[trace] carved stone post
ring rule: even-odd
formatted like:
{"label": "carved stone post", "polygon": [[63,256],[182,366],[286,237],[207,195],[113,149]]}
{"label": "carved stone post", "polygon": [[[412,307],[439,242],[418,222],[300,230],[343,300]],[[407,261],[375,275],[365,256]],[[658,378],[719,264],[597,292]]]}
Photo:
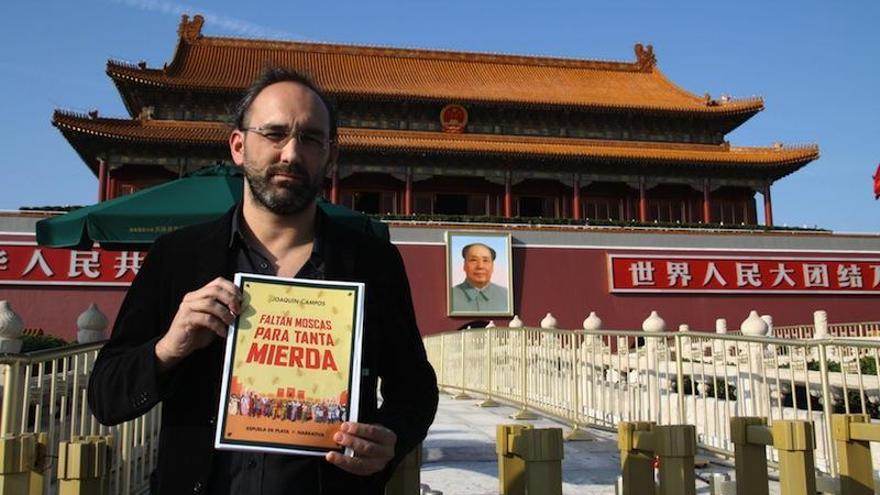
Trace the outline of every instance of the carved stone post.
{"label": "carved stone post", "polygon": [[88,343],[101,341],[107,339],[105,331],[108,325],[108,318],[98,308],[96,304],[92,303],[77,319],[77,325],[78,329],[77,338],[77,343]]}
{"label": "carved stone post", "polygon": [[20,352],[22,345],[21,335],[23,330],[23,323],[18,314],[14,312],[7,300],[2,300],[0,303],[0,353],[16,353]]}

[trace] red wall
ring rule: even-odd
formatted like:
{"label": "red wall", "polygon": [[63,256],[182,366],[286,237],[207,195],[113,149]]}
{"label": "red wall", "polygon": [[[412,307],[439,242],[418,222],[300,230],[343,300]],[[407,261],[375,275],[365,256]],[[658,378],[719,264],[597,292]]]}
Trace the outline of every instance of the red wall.
{"label": "red wall", "polygon": [[[519,247],[513,249],[514,287],[514,310],[528,326],[536,326],[548,311],[558,319],[560,328],[579,328],[589,311],[596,311],[607,329],[638,329],[651,310],[657,310],[672,330],[686,322],[695,330],[713,330],[715,318],[727,318],[729,329],[736,329],[752,309],[772,315],[776,326],[810,323],[815,309],[827,310],[830,322],[880,321],[880,302],[876,296],[841,295],[709,294],[611,294],[608,290],[606,254],[613,251],[602,249]],[[0,300],[8,300],[28,328],[43,328],[45,332],[71,340],[76,338],[76,319],[93,301],[113,321],[125,292],[122,287],[51,287],[2,285],[0,289]],[[404,245],[399,246],[407,268],[419,325],[423,334],[452,330],[477,318],[471,317],[446,317],[446,298],[445,249],[442,245]],[[730,256],[730,252],[699,251],[700,255]],[[761,252],[762,256],[792,256],[784,252],[775,253]],[[499,325],[506,324],[507,318],[495,320]]]}
{"label": "red wall", "polygon": [[7,300],[15,312],[21,317],[25,328],[41,328],[47,334],[55,335],[69,341],[75,341],[77,332],[76,319],[92,303],[96,303],[98,307],[108,318],[108,334],[128,287],[60,286],[5,286],[0,286],[0,300]]}
{"label": "red wall", "polygon": [[[679,324],[686,323],[694,330],[714,330],[716,318],[727,318],[729,329],[737,329],[752,309],[771,315],[776,326],[811,323],[813,311],[820,309],[828,311],[830,322],[880,321],[880,303],[876,295],[847,295],[705,294],[613,294],[608,291],[606,254],[614,251],[599,249],[548,248],[513,248],[514,288],[514,310],[528,326],[538,326],[545,313],[550,312],[557,318],[560,328],[581,328],[583,321],[590,311],[596,311],[606,329],[637,330],[652,310],[657,310],[669,329],[677,329]],[[445,247],[441,246],[401,245],[400,250],[407,266],[419,325],[423,334],[453,330],[477,317],[446,317]],[[730,252],[721,253],[701,250],[700,255],[730,256]],[[775,253],[761,252],[761,256],[792,256],[784,252]],[[494,320],[499,325],[506,324],[507,318]]]}

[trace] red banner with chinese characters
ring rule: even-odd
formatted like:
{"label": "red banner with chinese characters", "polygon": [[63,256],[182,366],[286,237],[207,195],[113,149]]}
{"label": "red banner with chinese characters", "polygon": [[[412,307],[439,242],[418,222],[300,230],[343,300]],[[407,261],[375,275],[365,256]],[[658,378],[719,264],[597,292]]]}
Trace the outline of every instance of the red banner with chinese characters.
{"label": "red banner with chinese characters", "polygon": [[608,255],[610,292],[648,293],[652,292],[719,293],[793,293],[806,294],[827,293],[850,294],[880,294],[880,259],[836,258],[744,257],[650,255]]}
{"label": "red banner with chinese characters", "polygon": [[135,251],[106,251],[96,248],[89,250],[76,250],[44,248],[29,242],[1,242],[0,247],[0,285],[79,285],[126,286],[130,284],[143,262],[146,253]]}

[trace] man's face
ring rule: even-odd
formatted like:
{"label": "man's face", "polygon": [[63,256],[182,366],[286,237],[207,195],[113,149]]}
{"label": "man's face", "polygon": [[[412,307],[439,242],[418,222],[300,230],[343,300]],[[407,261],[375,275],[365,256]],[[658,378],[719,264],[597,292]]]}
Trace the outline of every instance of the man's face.
{"label": "man's face", "polygon": [[477,288],[482,288],[488,285],[491,280],[494,267],[494,263],[491,252],[487,247],[480,245],[474,245],[467,250],[464,261],[463,269],[466,275],[466,279],[471,286]]}
{"label": "man's face", "polygon": [[[250,106],[245,125],[250,128],[260,130],[235,130],[230,137],[230,147],[235,164],[242,166],[253,204],[280,215],[288,215],[301,212],[312,204],[322,187],[327,167],[335,153],[334,145],[329,143],[329,112],[317,94],[301,84],[290,82],[283,82],[269,85],[259,93]],[[301,134],[305,139],[283,139],[291,130]],[[322,141],[325,146],[314,146],[314,140]]]}

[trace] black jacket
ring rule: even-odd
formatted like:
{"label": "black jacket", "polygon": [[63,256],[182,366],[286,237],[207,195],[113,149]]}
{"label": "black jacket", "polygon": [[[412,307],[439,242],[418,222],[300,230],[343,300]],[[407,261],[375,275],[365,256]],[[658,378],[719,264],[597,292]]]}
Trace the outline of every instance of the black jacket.
{"label": "black jacket", "polygon": [[[123,301],[110,338],[97,357],[90,379],[88,397],[91,410],[102,424],[113,425],[138,417],[162,401],[163,407],[158,463],[154,477],[154,494],[199,493],[206,487],[212,464],[214,436],[225,340],[217,339],[212,345],[192,354],[159,380],[153,348],[171,322],[184,295],[221,276],[231,280],[235,264],[229,245],[233,209],[220,219],[167,234],[156,240]],[[435,373],[428,362],[417,327],[407,278],[400,254],[391,243],[350,229],[326,217],[319,221],[326,279],[366,283],[363,360],[359,422],[384,424],[398,435],[395,458],[386,470],[366,478],[348,474],[320,459],[315,459],[324,493],[380,494],[393,468],[425,436],[436,411],[438,394]],[[381,377],[383,405],[377,408],[377,379]]]}

